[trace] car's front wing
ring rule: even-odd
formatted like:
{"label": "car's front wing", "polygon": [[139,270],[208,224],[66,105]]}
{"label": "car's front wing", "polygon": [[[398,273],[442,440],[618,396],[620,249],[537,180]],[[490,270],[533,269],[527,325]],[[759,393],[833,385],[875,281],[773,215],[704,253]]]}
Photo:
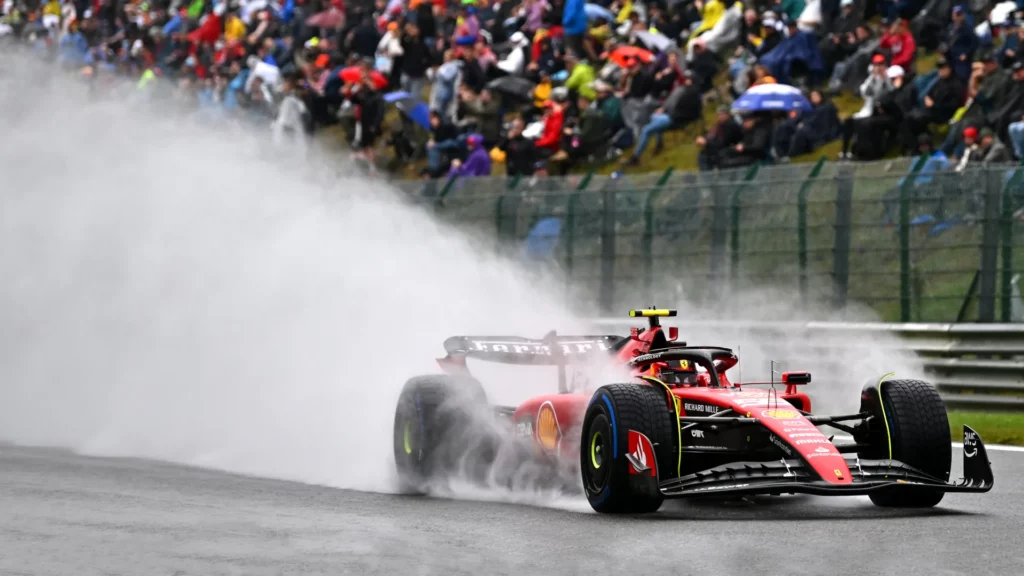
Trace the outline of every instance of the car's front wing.
{"label": "car's front wing", "polygon": [[661,482],[658,487],[663,496],[672,498],[701,497],[725,495],[778,494],[849,495],[865,495],[878,490],[896,488],[931,488],[945,492],[988,492],[993,487],[993,475],[984,445],[976,432],[965,425],[963,463],[964,477],[956,482],[947,482],[897,460],[863,460],[854,455],[845,456],[853,482],[846,484],[837,484],[826,481],[800,459],[784,459],[766,462],[738,462],[722,465],[695,473]]}

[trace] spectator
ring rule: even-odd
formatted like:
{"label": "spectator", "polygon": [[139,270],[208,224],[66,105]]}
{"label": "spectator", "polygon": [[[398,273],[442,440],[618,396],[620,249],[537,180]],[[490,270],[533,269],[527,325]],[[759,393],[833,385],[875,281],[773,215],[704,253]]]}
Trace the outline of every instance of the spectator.
{"label": "spectator", "polygon": [[889,55],[889,64],[899,66],[905,70],[912,70],[916,52],[916,44],[913,36],[908,29],[907,22],[901,18],[896,18],[885,32],[880,41],[879,48]]}
{"label": "spectator", "polygon": [[512,120],[508,133],[503,142],[499,144],[499,148],[506,153],[506,172],[508,176],[532,176],[537,159],[536,149],[533,142],[525,138],[522,133],[524,126],[522,119],[517,118]]}
{"label": "spectator", "polygon": [[771,128],[770,119],[758,114],[751,114],[744,117],[742,124],[743,135],[742,139],[738,144],[722,149],[719,153],[718,163],[720,168],[727,169],[747,166],[767,158],[770,152]]}
{"label": "spectator", "polygon": [[488,152],[483,146],[483,138],[478,134],[471,134],[466,139],[466,144],[469,151],[469,155],[464,163],[457,158],[452,161],[448,174],[450,177],[455,176],[461,177],[488,176],[491,172],[492,161]]}
{"label": "spectator", "polygon": [[[884,155],[887,141],[886,134],[894,126],[893,121],[898,117],[897,127],[903,120],[903,109],[898,105],[898,97],[892,95],[906,86],[904,69],[898,65],[885,68],[884,57],[876,55],[869,78],[862,84],[861,91],[865,101],[864,107],[853,116],[844,120],[841,126],[842,146],[839,158],[877,159]],[[858,145],[856,155],[851,149],[851,143],[855,140]]]}
{"label": "spectator", "polygon": [[568,78],[565,82],[565,87],[571,91],[583,96],[589,100],[595,99],[596,94],[591,86],[595,78],[595,74],[593,68],[586,62],[581,62],[576,51],[568,51],[565,55],[565,65],[566,69],[570,74]]}
{"label": "spectator", "polygon": [[941,57],[936,64],[938,71],[938,80],[923,97],[923,107],[912,110],[901,127],[904,131],[903,140],[905,149],[909,147],[910,143],[916,142],[919,135],[928,131],[930,124],[941,124],[947,122],[964,102],[965,90],[963,83],[953,73],[949,62]]}
{"label": "spectator", "polygon": [[947,36],[945,50],[940,50],[951,67],[951,71],[963,84],[968,81],[971,70],[971,57],[980,44],[972,26],[968,23],[966,11],[962,5],[956,5],[952,10],[952,21]]}
{"label": "spectator", "polygon": [[464,105],[466,109],[466,120],[462,123],[462,127],[473,126],[475,131],[481,135],[484,145],[489,148],[498,142],[501,125],[498,102],[494,100],[490,90],[484,89],[477,95],[468,89],[464,89],[462,96]]}
{"label": "spectator", "polygon": [[951,154],[953,147],[958,146],[964,128],[968,126],[982,126],[987,122],[988,116],[992,115],[997,104],[1001,99],[1011,80],[1010,75],[1006,70],[999,68],[996,56],[994,52],[989,51],[981,56],[972,66],[972,71],[967,88],[967,101],[964,112],[960,117],[959,121],[951,125],[947,138],[942,147],[947,154]]}
{"label": "spectator", "polygon": [[420,35],[419,27],[412,23],[407,23],[401,38],[401,47],[403,54],[400,59],[401,67],[401,86],[404,90],[417,97],[422,97],[427,69],[431,66],[430,52],[424,40]]}
{"label": "spectator", "polygon": [[820,90],[812,90],[809,99],[813,107],[810,111],[799,113],[793,112],[789,119],[779,124],[775,131],[774,143],[777,155],[784,159],[810,153],[840,136],[840,126],[837,109]]}
{"label": "spectator", "polygon": [[699,89],[692,84],[690,76],[686,75],[683,83],[674,90],[665,101],[663,106],[658,108],[651,117],[649,122],[641,129],[639,141],[631,156],[623,160],[624,165],[637,165],[652,135],[657,138],[655,154],[659,154],[663,148],[662,133],[671,128],[679,128],[699,118],[702,113],[702,102]]}
{"label": "spectator", "polygon": [[442,155],[456,153],[462,150],[464,142],[460,140],[455,126],[449,122],[447,117],[437,110],[431,110],[430,115],[431,136],[426,145],[428,165],[425,171],[428,175],[438,176],[442,168]]}
{"label": "spectator", "polygon": [[732,116],[727,106],[719,106],[716,112],[716,124],[704,135],[696,138],[695,143],[700,149],[698,156],[698,165],[701,171],[708,171],[718,167],[721,152],[740,143],[743,137],[742,129]]}
{"label": "spectator", "polygon": [[563,106],[550,100],[545,103],[545,111],[542,118],[543,124],[543,131],[541,136],[535,143],[538,156],[542,159],[547,159],[554,155],[560,148],[564,118]]}
{"label": "spectator", "polygon": [[825,66],[826,73],[831,75],[836,64],[844,60],[856,51],[860,42],[857,36],[857,30],[862,22],[862,15],[856,10],[854,0],[840,0],[840,13],[831,26],[831,31],[824,36],[820,45],[821,52]]}

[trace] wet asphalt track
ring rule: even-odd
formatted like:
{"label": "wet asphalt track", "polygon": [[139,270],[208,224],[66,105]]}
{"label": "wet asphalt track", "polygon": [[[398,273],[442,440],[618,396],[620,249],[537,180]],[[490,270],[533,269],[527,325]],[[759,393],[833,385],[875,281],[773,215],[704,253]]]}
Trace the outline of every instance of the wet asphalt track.
{"label": "wet asphalt track", "polygon": [[991,452],[997,486],[987,495],[948,495],[938,509],[921,512],[895,512],[875,508],[864,498],[787,497],[740,505],[667,503],[656,517],[602,518],[573,503],[566,510],[508,504],[370,494],[238,476],[144,461],[79,457],[61,451],[0,446],[0,574],[108,575],[331,574],[474,574],[558,574],[930,574],[1024,574],[1024,453]]}

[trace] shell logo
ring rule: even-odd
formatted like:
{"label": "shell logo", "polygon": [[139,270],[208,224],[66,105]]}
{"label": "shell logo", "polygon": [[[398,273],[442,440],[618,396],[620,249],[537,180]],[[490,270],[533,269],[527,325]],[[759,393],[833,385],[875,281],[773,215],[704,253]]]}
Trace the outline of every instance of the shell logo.
{"label": "shell logo", "polygon": [[537,433],[537,439],[544,448],[550,450],[555,450],[558,446],[561,437],[561,433],[553,406],[550,402],[546,402],[539,408],[536,427]]}
{"label": "shell logo", "polygon": [[769,410],[762,411],[762,417],[769,417],[779,419],[793,419],[798,417],[800,415],[796,412],[791,410],[779,409],[773,409]]}

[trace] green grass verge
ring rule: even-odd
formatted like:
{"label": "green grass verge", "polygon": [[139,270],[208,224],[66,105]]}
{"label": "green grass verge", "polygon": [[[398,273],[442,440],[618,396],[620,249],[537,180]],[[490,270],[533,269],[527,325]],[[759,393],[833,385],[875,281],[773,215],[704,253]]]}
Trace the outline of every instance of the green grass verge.
{"label": "green grass verge", "polygon": [[1024,413],[994,413],[959,411],[948,412],[952,438],[956,441],[962,440],[963,430],[962,426],[966,424],[979,433],[986,444],[999,444],[1024,446]]}

